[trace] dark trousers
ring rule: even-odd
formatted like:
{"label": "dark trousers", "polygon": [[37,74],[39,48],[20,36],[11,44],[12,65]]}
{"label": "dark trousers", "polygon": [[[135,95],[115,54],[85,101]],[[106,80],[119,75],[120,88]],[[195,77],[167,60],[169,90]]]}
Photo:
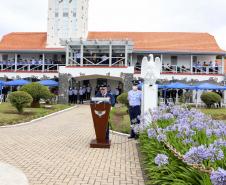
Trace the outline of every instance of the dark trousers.
{"label": "dark trousers", "polygon": [[84,93],[83,96],[83,100],[86,100],[86,93]]}
{"label": "dark trousers", "polygon": [[77,98],[78,100],[77,95],[73,95],[73,103],[76,104],[77,104]]}
{"label": "dark trousers", "polygon": [[87,100],[90,100],[90,97],[91,93],[89,92],[87,92]]}
{"label": "dark trousers", "polygon": [[69,103],[73,103],[73,95],[69,95]]}
{"label": "dark trousers", "polygon": [[7,94],[3,94],[3,102],[6,102],[7,96]]}
{"label": "dark trousers", "polygon": [[135,137],[136,135],[136,134],[133,129],[132,127],[135,126],[135,125],[140,123],[140,119],[138,117],[140,116],[141,112],[141,107],[139,106],[130,106],[129,109],[129,113],[131,124],[131,130],[130,137]]}
{"label": "dark trousers", "polygon": [[82,104],[83,104],[83,95],[79,95],[79,103]]}

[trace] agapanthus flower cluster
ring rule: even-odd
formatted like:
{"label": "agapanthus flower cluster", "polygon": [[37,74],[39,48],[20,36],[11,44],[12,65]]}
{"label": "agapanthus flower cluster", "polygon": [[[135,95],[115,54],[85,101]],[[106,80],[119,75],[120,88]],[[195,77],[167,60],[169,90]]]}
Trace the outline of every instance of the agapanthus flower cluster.
{"label": "agapanthus flower cluster", "polygon": [[169,157],[164,154],[158,154],[155,158],[154,160],[155,164],[159,166],[160,167],[168,164],[169,163],[168,158]]}
{"label": "agapanthus flower cluster", "polygon": [[226,170],[220,168],[219,167],[217,171],[213,171],[211,174],[210,178],[213,185],[226,185]]}
{"label": "agapanthus flower cluster", "polygon": [[204,145],[200,145],[202,146],[194,147],[190,148],[190,149],[183,157],[185,162],[191,164],[201,164],[203,161],[208,159],[209,153],[207,152],[209,152]]}
{"label": "agapanthus flower cluster", "polygon": [[215,162],[216,160],[220,160],[224,159],[224,154],[222,150],[222,149],[215,147],[212,145],[209,147],[207,147],[203,145],[196,147],[189,148],[191,149],[184,155],[184,160],[186,163],[193,164],[200,164],[205,160],[210,160],[211,162]]}

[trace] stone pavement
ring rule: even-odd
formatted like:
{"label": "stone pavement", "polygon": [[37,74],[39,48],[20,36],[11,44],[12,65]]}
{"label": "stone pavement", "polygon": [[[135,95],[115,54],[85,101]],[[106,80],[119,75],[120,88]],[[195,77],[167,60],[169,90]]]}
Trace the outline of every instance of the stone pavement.
{"label": "stone pavement", "polygon": [[82,184],[97,185],[134,185],[143,185],[144,182],[140,165],[135,141],[129,141],[127,137],[114,134],[110,136],[112,141],[111,149],[93,149],[89,148],[89,143],[95,136],[90,109],[88,105],[84,105],[48,118],[26,125],[9,128],[0,128],[0,161],[5,162],[16,167],[24,172],[29,181],[30,185],[78,185]]}

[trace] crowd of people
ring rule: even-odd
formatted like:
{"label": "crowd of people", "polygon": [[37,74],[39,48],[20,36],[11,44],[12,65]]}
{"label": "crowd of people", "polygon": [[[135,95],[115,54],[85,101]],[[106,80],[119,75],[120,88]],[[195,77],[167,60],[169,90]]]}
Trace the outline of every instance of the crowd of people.
{"label": "crowd of people", "polygon": [[206,73],[206,72],[218,74],[219,70],[219,64],[216,62],[211,61],[207,63],[207,62],[204,61],[202,64],[198,61],[198,62],[194,64],[193,68],[193,72],[200,73],[204,73],[202,72]]}
{"label": "crowd of people", "polygon": [[[201,63],[200,61],[193,63],[192,69],[193,73],[206,73],[217,74],[219,73],[219,69],[220,67],[218,63],[214,61],[206,62],[205,61]],[[187,67],[184,65],[179,66],[171,65],[169,63],[165,65],[163,63],[162,66],[162,70],[165,72],[175,72],[180,73],[185,72],[189,72],[191,71],[190,67]]]}
{"label": "crowd of people", "polygon": [[[158,91],[158,97],[163,99],[165,104],[169,104],[167,103],[171,102],[175,104],[176,104],[176,99],[177,97],[179,101],[183,101],[185,103],[194,103],[193,100],[193,90],[185,89],[178,89],[180,90],[172,89],[163,89]],[[223,98],[223,92],[219,90],[214,90],[212,91],[218,94]],[[195,99],[197,98],[196,96]],[[220,104],[219,105],[220,107]]]}
{"label": "crowd of people", "polygon": [[[83,60],[83,65],[91,65],[95,64],[104,65],[109,65],[109,56],[108,54],[104,54],[98,55],[95,53],[91,54],[87,55],[87,53],[84,57],[89,60]],[[117,54],[119,55],[112,56],[112,63],[117,63],[117,66],[118,65],[123,65],[124,61],[122,58],[123,58],[124,54]],[[76,61],[77,64],[80,64],[81,58],[81,54],[79,52],[75,52],[73,56],[73,60]],[[116,62],[119,60],[121,60],[118,63]]]}
{"label": "crowd of people", "polygon": [[[94,92],[94,97],[100,90],[100,86],[98,85],[93,89],[89,83],[87,86],[75,87],[70,87],[68,93],[68,102],[71,104],[83,104],[85,100],[86,101],[87,101],[91,99],[91,96]],[[122,93],[122,89],[119,87],[116,88],[112,90],[110,86],[111,85],[106,85],[107,87],[107,92],[111,94],[114,98],[116,103],[117,101],[117,97]]]}
{"label": "crowd of people", "polygon": [[[40,57],[40,59],[31,58],[33,59],[18,59],[17,62],[17,69],[30,66],[30,69],[42,70],[43,61]],[[65,62],[61,61],[55,61],[51,59],[45,59],[44,64],[45,64],[45,68],[47,68],[51,70],[57,70],[57,66],[55,65],[59,64],[57,65],[65,64]],[[13,69],[15,69],[15,59],[9,59],[11,60],[4,61],[0,61],[0,67],[1,65],[3,69],[10,67]],[[49,68],[48,66],[49,64]]]}

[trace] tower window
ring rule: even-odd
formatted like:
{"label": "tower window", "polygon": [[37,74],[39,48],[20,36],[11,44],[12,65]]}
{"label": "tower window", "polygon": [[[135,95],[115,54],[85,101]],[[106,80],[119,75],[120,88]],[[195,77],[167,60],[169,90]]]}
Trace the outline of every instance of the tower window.
{"label": "tower window", "polygon": [[64,12],[63,15],[63,17],[68,17],[68,13],[66,12]]}

